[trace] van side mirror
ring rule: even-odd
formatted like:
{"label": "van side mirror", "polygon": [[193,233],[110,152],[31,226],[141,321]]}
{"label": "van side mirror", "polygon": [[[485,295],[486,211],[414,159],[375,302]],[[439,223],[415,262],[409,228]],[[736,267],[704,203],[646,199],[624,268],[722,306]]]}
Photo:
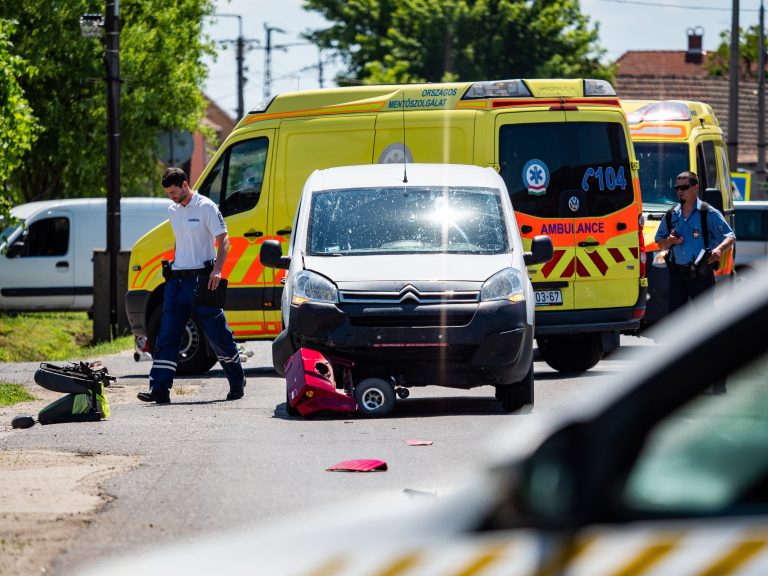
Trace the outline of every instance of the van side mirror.
{"label": "van side mirror", "polygon": [[12,244],[7,248],[6,255],[9,258],[16,258],[23,255],[25,251],[25,243],[22,241],[17,241]]}
{"label": "van side mirror", "polygon": [[703,200],[711,206],[715,208],[722,213],[724,209],[721,190],[715,188],[707,188],[704,192]]}
{"label": "van side mirror", "polygon": [[530,265],[542,263],[550,261],[553,256],[553,245],[550,237],[545,235],[538,235],[533,238],[530,252],[524,252],[524,260],[526,265]]}
{"label": "van side mirror", "polygon": [[284,255],[283,257],[281,243],[277,240],[265,240],[262,245],[260,251],[260,261],[262,265],[272,268],[284,269],[288,269],[290,265],[290,258]]}

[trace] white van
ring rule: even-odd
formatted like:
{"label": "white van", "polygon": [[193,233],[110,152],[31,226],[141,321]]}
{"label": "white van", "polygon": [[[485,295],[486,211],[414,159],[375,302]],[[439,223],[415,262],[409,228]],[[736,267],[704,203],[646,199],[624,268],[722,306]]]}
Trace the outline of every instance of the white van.
{"label": "white van", "polygon": [[[91,199],[66,199],[34,202],[17,206],[11,210],[11,217],[17,219],[0,232],[0,310],[11,311],[55,310],[89,310],[93,303],[93,251],[106,249],[106,198]],[[121,203],[121,250],[129,251],[140,237],[166,219],[169,200],[158,198],[122,198]]]}
{"label": "white van", "polygon": [[737,272],[741,273],[760,266],[768,262],[768,201],[734,201],[735,217],[735,230],[737,241],[735,253],[735,264]]}
{"label": "white van", "polygon": [[363,414],[384,415],[394,407],[396,393],[406,398],[408,387],[434,385],[466,389],[484,385],[494,386],[503,410],[511,412],[533,402],[533,349],[535,297],[526,267],[551,260],[553,249],[549,236],[535,236],[529,252],[525,252],[505,182],[493,169],[467,165],[415,164],[403,165],[383,164],[332,168],[313,172],[307,179],[296,216],[288,254],[283,257],[279,240],[269,239],[262,244],[261,263],[279,270],[288,269],[281,306],[284,330],[273,343],[273,364],[280,375],[289,357],[303,347],[353,362],[354,395]]}

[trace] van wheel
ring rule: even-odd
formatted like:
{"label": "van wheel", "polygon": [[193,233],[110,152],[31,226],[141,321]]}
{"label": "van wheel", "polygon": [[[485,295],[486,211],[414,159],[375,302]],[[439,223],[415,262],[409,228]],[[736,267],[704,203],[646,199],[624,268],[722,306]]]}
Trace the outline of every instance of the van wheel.
{"label": "van wheel", "polygon": [[[205,373],[216,363],[217,359],[208,355],[208,348],[205,335],[195,321],[190,318],[182,334],[176,373],[180,375],[196,375]],[[155,355],[155,344],[159,333],[162,315],[162,307],[157,307],[152,313],[148,326],[148,341],[150,354]]]}
{"label": "van wheel", "polygon": [[534,378],[533,363],[531,363],[531,367],[523,380],[512,384],[497,386],[495,394],[497,400],[501,403],[502,409],[506,412],[514,412],[522,408],[527,405],[533,405],[534,401]]}
{"label": "van wheel", "polygon": [[394,408],[396,400],[396,395],[393,386],[383,379],[377,378],[366,378],[354,387],[354,396],[357,403],[360,413],[366,416],[377,417],[384,416],[390,413]]}
{"label": "van wheel", "polygon": [[602,341],[600,333],[593,333],[574,336],[552,336],[536,338],[539,352],[548,365],[560,372],[567,373],[580,373],[588,370],[596,365],[601,359],[603,354]]}

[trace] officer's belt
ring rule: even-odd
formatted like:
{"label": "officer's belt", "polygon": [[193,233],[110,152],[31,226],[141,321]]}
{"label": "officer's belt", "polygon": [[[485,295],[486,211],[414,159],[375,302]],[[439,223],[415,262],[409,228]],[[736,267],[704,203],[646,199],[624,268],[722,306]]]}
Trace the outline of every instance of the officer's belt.
{"label": "officer's belt", "polygon": [[695,272],[695,268],[693,264],[682,265],[672,262],[668,262],[667,265],[670,271],[674,271],[680,273],[687,274],[691,274],[692,268]]}
{"label": "officer's belt", "polygon": [[171,270],[168,277],[173,278],[196,277],[198,276],[210,274],[209,269],[205,268],[199,268],[197,269]]}

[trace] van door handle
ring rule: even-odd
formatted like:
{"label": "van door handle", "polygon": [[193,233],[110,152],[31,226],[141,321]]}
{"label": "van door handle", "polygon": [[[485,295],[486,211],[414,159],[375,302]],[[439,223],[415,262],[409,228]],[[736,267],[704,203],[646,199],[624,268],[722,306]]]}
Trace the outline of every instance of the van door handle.
{"label": "van door handle", "polygon": [[67,270],[69,267],[69,263],[66,261],[60,261],[55,264],[56,269],[59,270]]}
{"label": "van door handle", "polygon": [[601,244],[597,241],[583,241],[578,243],[579,248],[580,247],[587,247],[598,246]]}
{"label": "van door handle", "polygon": [[249,238],[257,238],[263,236],[263,232],[259,231],[251,231],[244,233],[244,237]]}
{"label": "van door handle", "polygon": [[527,225],[522,225],[521,228],[521,232],[525,234],[527,234],[533,231],[533,229],[531,226]]}
{"label": "van door handle", "polygon": [[290,228],[286,228],[288,229],[282,229],[277,231],[276,234],[281,235],[290,235],[292,231]]}

